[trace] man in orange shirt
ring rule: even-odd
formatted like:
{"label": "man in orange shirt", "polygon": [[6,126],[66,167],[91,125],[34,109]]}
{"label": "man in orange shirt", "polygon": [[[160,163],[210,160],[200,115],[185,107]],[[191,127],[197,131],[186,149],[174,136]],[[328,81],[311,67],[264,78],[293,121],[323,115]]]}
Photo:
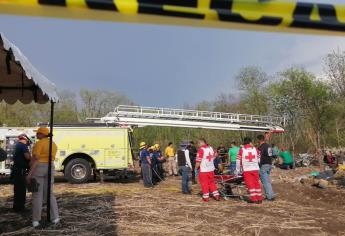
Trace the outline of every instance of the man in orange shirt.
{"label": "man in orange shirt", "polygon": [[[40,224],[42,210],[43,200],[46,196],[48,184],[48,167],[49,151],[50,133],[49,129],[45,127],[40,127],[36,132],[36,136],[38,140],[33,147],[32,154],[34,161],[30,169],[30,171],[27,177],[27,181],[30,182],[33,177],[38,184],[38,192],[33,192],[32,197],[33,218],[32,221],[33,227],[38,227]],[[57,203],[56,199],[53,193],[54,173],[55,171],[54,164],[52,164],[51,179],[50,212],[51,218],[53,223],[56,224],[60,222]],[[52,161],[54,161],[57,151],[57,146],[53,141],[52,150]]]}

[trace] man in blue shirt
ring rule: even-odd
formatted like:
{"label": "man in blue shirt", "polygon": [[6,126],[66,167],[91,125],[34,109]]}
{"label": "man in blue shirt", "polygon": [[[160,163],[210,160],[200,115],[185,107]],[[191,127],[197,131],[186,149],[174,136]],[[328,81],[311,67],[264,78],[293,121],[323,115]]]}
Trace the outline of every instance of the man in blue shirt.
{"label": "man in blue shirt", "polygon": [[158,172],[157,172],[160,178],[160,180],[164,180],[165,179],[164,175],[164,171],[163,164],[165,162],[165,158],[164,158],[160,149],[160,145],[158,144],[156,144],[154,145],[155,155],[157,159],[157,168]]}
{"label": "man in blue shirt", "polygon": [[151,147],[152,149],[151,157],[152,163],[152,176],[153,184],[157,184],[159,182],[163,179],[161,176],[160,162],[162,159],[163,158],[159,149],[159,145],[155,144],[157,145],[155,145]]}
{"label": "man in blue shirt", "polygon": [[29,138],[25,134],[21,134],[23,135],[18,136],[18,141],[15,147],[14,152],[13,159],[14,163],[12,171],[13,171],[12,176],[13,174],[14,187],[13,210],[16,212],[21,212],[25,210],[26,196],[26,175],[29,168],[29,164],[31,157],[28,146],[29,144]]}
{"label": "man in blue shirt", "polygon": [[147,188],[151,188],[153,187],[152,178],[152,171],[151,166],[152,164],[150,154],[147,149],[147,146],[145,142],[141,142],[140,145],[140,157],[142,173],[144,185]]}

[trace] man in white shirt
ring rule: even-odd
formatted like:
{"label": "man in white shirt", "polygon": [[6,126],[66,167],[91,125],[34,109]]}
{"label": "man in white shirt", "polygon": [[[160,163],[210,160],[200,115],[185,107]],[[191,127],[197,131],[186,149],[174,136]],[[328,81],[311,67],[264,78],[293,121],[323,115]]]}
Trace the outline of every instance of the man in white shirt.
{"label": "man in white shirt", "polygon": [[192,169],[192,165],[190,160],[189,151],[184,145],[181,145],[181,148],[178,150],[177,155],[177,162],[179,169],[180,174],[181,172],[182,178],[182,193],[185,194],[191,194],[191,191],[189,187],[189,176]]}

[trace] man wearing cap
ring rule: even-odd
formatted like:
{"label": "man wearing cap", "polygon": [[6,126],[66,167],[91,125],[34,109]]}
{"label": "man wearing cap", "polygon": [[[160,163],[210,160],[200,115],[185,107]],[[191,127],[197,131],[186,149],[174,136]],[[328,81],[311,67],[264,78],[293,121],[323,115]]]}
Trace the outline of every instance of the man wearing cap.
{"label": "man wearing cap", "polygon": [[157,144],[155,144],[152,148],[151,158],[152,176],[153,184],[156,184],[162,180],[161,174],[160,166],[159,166],[161,158],[162,158],[161,153],[159,149],[159,145]]}
{"label": "man wearing cap", "polygon": [[142,173],[144,186],[147,188],[149,188],[153,187],[152,178],[151,159],[149,151],[147,150],[147,146],[145,142],[141,142],[140,145],[140,157]]}
{"label": "man wearing cap", "polygon": [[180,146],[180,148],[177,153],[177,159],[179,170],[182,176],[182,193],[185,194],[191,194],[191,191],[189,187],[189,175],[192,169],[192,164],[191,164],[189,151],[187,147],[188,146],[183,143]]}
{"label": "man wearing cap", "polygon": [[160,149],[160,145],[158,144],[156,144],[154,145],[157,158],[158,161],[157,166],[159,176],[161,180],[164,180],[165,179],[164,175],[164,171],[163,164],[165,162],[165,158],[162,155],[162,153]]}
{"label": "man wearing cap", "polygon": [[[32,220],[33,227],[36,227],[40,225],[41,216],[42,210],[42,206],[44,201],[47,196],[48,178],[48,169],[49,153],[50,133],[49,129],[45,127],[40,127],[36,132],[36,136],[39,141],[36,142],[33,147],[32,155],[35,160],[32,165],[29,173],[27,177],[28,183],[33,177],[39,185],[38,187],[38,191],[32,194],[33,219]],[[56,224],[60,222],[57,203],[56,199],[53,192],[54,175],[55,169],[54,165],[52,162],[51,171],[51,184],[50,207],[50,212],[51,218],[53,223]],[[57,151],[57,146],[53,141],[52,146],[52,160],[54,162]]]}
{"label": "man wearing cap", "polygon": [[29,165],[31,158],[30,152],[28,146],[30,142],[28,137],[24,134],[18,135],[18,141],[15,146],[13,158],[14,163],[12,171],[14,186],[13,211],[17,212],[21,212],[25,210],[26,196],[26,174],[29,168]]}

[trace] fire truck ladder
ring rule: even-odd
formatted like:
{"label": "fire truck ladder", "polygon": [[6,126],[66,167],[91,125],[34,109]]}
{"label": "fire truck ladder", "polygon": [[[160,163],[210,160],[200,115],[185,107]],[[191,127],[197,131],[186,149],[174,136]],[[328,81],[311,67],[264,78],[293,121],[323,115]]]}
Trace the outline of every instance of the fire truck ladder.
{"label": "fire truck ladder", "polygon": [[104,117],[94,120],[98,123],[115,123],[124,126],[133,126],[140,127],[151,126],[174,127],[197,128],[224,130],[239,130],[248,131],[271,132],[284,132],[285,118],[273,116],[264,116],[243,114],[231,113],[216,112],[180,109],[162,108],[151,107],[133,106],[119,105],[114,111],[109,113]]}

